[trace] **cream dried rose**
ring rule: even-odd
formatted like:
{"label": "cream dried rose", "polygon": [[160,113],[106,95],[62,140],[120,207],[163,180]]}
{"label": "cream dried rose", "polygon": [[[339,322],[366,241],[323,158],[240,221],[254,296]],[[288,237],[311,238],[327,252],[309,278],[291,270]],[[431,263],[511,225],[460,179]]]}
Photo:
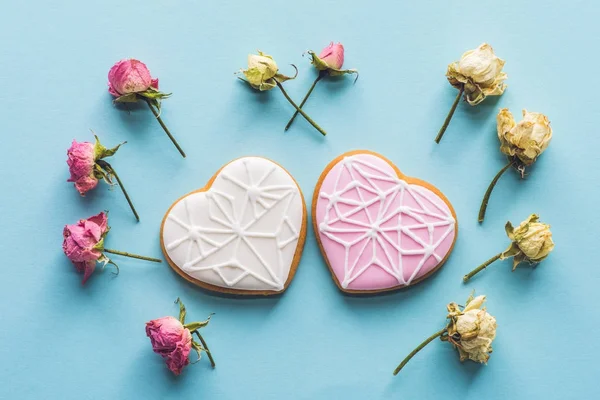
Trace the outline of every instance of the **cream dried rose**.
{"label": "cream dried rose", "polygon": [[481,298],[481,304],[468,310],[467,309],[472,302],[467,304],[465,310],[457,315],[450,316],[451,322],[448,328],[448,333],[447,340],[457,348],[459,355],[461,361],[470,360],[482,363],[486,363],[492,350],[492,342],[496,335],[496,328],[497,326],[495,318],[488,313],[485,308],[481,309],[481,305],[485,300],[485,296],[477,296]]}
{"label": "cream dried rose", "polygon": [[480,104],[486,97],[502,95],[507,87],[504,81],[508,76],[502,71],[505,61],[496,56],[491,46],[487,43],[483,43],[477,48],[466,52],[462,55],[461,59],[448,65],[446,76],[450,84],[459,90],[456,98],[446,119],[435,140],[438,144],[448,126],[460,99],[463,95],[466,102],[472,106]]}
{"label": "cream dried rose", "polygon": [[487,189],[481,204],[478,219],[480,223],[484,220],[488,202],[492,192],[500,177],[509,169],[513,167],[521,174],[521,178],[525,178],[525,171],[526,167],[531,166],[542,153],[547,149],[552,137],[552,129],[548,117],[543,114],[534,112],[522,111],[524,119],[517,124],[512,114],[508,109],[505,108],[500,110],[497,116],[497,132],[501,144],[500,151],[506,155],[508,159],[507,163],[495,176]]}
{"label": "cream dried rose", "polygon": [[536,214],[532,214],[515,229],[510,222],[506,223],[505,228],[507,235],[512,242],[510,246],[504,251],[491,258],[463,277],[463,281],[466,282],[476,274],[500,258],[502,260],[513,257],[513,272],[519,264],[525,261],[531,264],[536,264],[545,259],[554,248],[554,243],[552,239],[552,234],[550,229],[550,225],[539,222],[539,216]]}
{"label": "cream dried rose", "polygon": [[537,158],[548,146],[552,137],[552,129],[550,125],[548,117],[540,113],[532,112],[525,110],[522,111],[523,117],[522,121],[516,123],[512,114],[507,108],[501,109],[497,117],[497,126],[498,136],[501,144],[500,151],[510,157],[517,157],[521,163],[527,166],[531,165]]}
{"label": "cream dried rose", "polygon": [[400,364],[394,371],[394,375],[397,375],[402,368],[406,365],[411,358],[429,343],[439,336],[442,341],[450,342],[457,350],[461,361],[470,360],[482,363],[486,363],[492,350],[492,343],[496,335],[497,324],[495,318],[489,314],[483,306],[486,297],[482,295],[475,297],[471,294],[464,307],[452,302],[447,305],[449,323],[446,327],[428,338],[413,350]]}
{"label": "cream dried rose", "polygon": [[507,77],[506,73],[502,72],[505,61],[496,56],[491,46],[486,43],[482,43],[478,48],[465,52],[459,61],[449,64],[446,75],[449,82],[458,89],[464,88],[464,98],[470,105],[474,106],[480,103],[488,96],[502,95],[506,87],[504,81]]}

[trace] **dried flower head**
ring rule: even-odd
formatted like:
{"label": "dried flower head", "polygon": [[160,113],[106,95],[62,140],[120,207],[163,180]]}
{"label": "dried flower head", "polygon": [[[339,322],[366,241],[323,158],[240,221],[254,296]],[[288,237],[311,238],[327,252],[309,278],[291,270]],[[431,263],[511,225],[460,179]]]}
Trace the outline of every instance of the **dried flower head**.
{"label": "dried flower head", "polygon": [[496,335],[496,320],[482,307],[485,300],[485,296],[478,296],[474,298],[472,296],[467,300],[467,304],[462,308],[454,302],[447,305],[449,322],[447,334],[442,336],[442,340],[450,342],[458,351],[461,362],[468,359],[476,362],[487,363],[489,355],[492,351],[492,343]]}
{"label": "dried flower head", "polygon": [[506,251],[502,253],[501,259],[513,257],[513,271],[521,262],[526,261],[532,264],[536,264],[545,259],[554,248],[554,244],[550,227],[550,225],[539,222],[539,215],[533,214],[515,228],[508,221],[505,228],[507,235],[513,242],[511,246]]}
{"label": "dried flower head", "polygon": [[516,123],[512,114],[507,108],[500,110],[497,116],[497,130],[499,139],[501,144],[500,148],[501,152],[512,158],[516,157],[525,166],[530,166],[537,158],[548,146],[552,137],[552,129],[548,118],[544,114],[523,110],[523,119],[518,123]]}
{"label": "dried flower head", "polygon": [[267,91],[277,87],[277,82],[281,83],[288,80],[295,79],[297,72],[292,78],[278,73],[279,69],[273,57],[264,53],[259,50],[257,55],[253,54],[248,55],[248,68],[240,71],[244,76],[245,80],[251,87],[260,91]]}
{"label": "dried flower head", "polygon": [[508,76],[502,71],[505,61],[497,57],[489,44],[483,43],[478,48],[465,52],[459,61],[449,64],[446,75],[449,82],[455,87],[459,89],[463,88],[465,100],[471,105],[474,106],[482,102],[487,96],[502,95],[506,87],[504,81]]}
{"label": "dried flower head", "polygon": [[[164,360],[167,366],[175,375],[179,375],[186,366],[190,364],[189,355],[192,349],[196,351],[198,358],[196,362],[200,360],[202,351],[206,352],[214,369],[215,366],[214,360],[203,338],[198,330],[208,325],[211,315],[204,321],[185,323],[186,310],[184,305],[179,298],[175,301],[180,306],[179,318],[168,316],[152,320],[146,323],[146,334],[150,339],[153,351],[161,356]],[[201,343],[196,342],[192,336],[195,333]]]}

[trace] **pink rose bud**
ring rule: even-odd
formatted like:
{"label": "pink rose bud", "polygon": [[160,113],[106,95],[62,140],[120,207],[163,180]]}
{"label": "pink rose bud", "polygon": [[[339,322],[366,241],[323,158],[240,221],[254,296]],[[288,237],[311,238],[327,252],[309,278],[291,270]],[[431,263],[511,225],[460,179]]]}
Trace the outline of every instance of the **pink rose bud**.
{"label": "pink rose bud", "polygon": [[67,151],[68,158],[67,163],[69,167],[70,177],[67,181],[70,182],[74,182],[76,188],[82,196],[88,191],[96,187],[98,180],[93,174],[94,170],[95,159],[94,144],[87,142],[78,142],[73,140],[71,147]]}
{"label": "pink rose bud", "polygon": [[179,320],[170,316],[165,317],[150,321],[146,323],[146,334],[150,339],[154,352],[162,356],[165,361],[167,366],[175,375],[179,375],[185,366],[189,365],[189,354],[192,348],[192,336],[189,329],[185,328]]}
{"label": "pink rose bud", "polygon": [[324,62],[330,67],[338,70],[342,68],[344,61],[344,46],[340,43],[334,44],[332,41],[327,47],[323,49],[319,56],[320,59]]}
{"label": "pink rose bud", "polygon": [[84,274],[82,284],[84,284],[94,271],[97,261],[102,255],[102,251],[96,247],[108,231],[107,218],[106,213],[102,212],[92,217],[80,220],[77,224],[65,226],[63,232],[63,250],[65,254],[71,261],[74,265],[77,271]]}
{"label": "pink rose bud", "polygon": [[142,92],[150,88],[158,89],[158,79],[153,79],[149,70],[143,62],[133,59],[128,59],[117,62],[110,70],[108,74],[108,79],[109,93],[115,97],[119,97],[126,94]]}

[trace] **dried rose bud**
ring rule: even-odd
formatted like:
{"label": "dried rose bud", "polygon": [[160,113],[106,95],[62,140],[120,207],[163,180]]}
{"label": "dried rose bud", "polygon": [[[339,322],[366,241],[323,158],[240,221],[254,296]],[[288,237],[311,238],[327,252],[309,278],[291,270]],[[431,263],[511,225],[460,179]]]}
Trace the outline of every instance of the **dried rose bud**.
{"label": "dried rose bud", "polygon": [[[533,264],[538,263],[545,259],[554,248],[554,243],[552,239],[552,234],[550,230],[550,225],[539,222],[539,215],[533,214],[514,229],[511,223],[507,221],[506,228],[507,236],[512,240],[514,245],[517,247],[519,252],[513,256],[514,260],[513,271],[523,260]],[[513,253],[508,250],[501,259],[510,257],[509,253]]]}
{"label": "dried rose bud", "polygon": [[297,75],[297,68],[292,64],[296,70],[296,74],[291,77],[279,73],[279,69],[273,57],[264,53],[259,50],[257,55],[253,54],[248,55],[248,68],[240,70],[237,74],[242,74],[245,78],[238,78],[250,85],[254,89],[261,91],[268,91],[278,86],[284,96],[293,107],[316,129],[323,135],[327,133],[318,125],[303,111],[295,103],[289,96],[281,84],[285,81],[295,79]]}
{"label": "dried rose bud", "polygon": [[151,88],[158,90],[158,79],[152,78],[149,70],[143,62],[133,59],[126,59],[118,62],[111,68],[108,74],[109,93],[115,97],[119,97],[127,94],[143,92]]}
{"label": "dried rose bud", "polygon": [[478,105],[489,96],[502,95],[506,87],[504,81],[508,76],[502,71],[505,61],[497,57],[489,44],[483,43],[478,48],[465,52],[459,61],[449,64],[447,70],[446,76],[450,84],[459,90],[456,98],[446,119],[435,140],[438,144],[449,124],[460,99],[463,94],[466,102],[472,106]]}
{"label": "dried rose bud", "polygon": [[515,229],[510,222],[507,222],[505,228],[507,235],[512,242],[510,246],[505,251],[498,254],[482,264],[462,278],[465,283],[476,274],[497,260],[502,260],[513,257],[513,272],[519,264],[525,261],[532,265],[534,265],[545,259],[554,248],[554,243],[552,239],[552,234],[550,230],[550,225],[538,222],[539,218],[537,214],[532,214]]}
{"label": "dried rose bud", "polygon": [[189,354],[192,348],[192,336],[189,329],[185,328],[179,320],[170,316],[165,317],[150,321],[146,323],[146,335],[150,338],[152,346],[154,352],[162,356],[166,363],[168,368],[176,375],[180,374],[185,366],[189,365]]}
{"label": "dried rose bud", "polygon": [[[198,330],[208,325],[210,319],[210,315],[207,320],[199,322],[185,323],[186,312],[185,307],[181,301],[177,299],[180,309],[179,319],[169,316],[153,320],[146,323],[146,334],[150,339],[153,351],[158,354],[164,359],[167,366],[175,375],[179,375],[186,366],[190,364],[189,355],[192,349],[196,350],[199,360],[201,356],[201,351],[206,351],[212,366],[215,367],[214,360],[204,340]],[[201,343],[195,342],[191,336],[195,333]]]}
{"label": "dried rose bud", "polygon": [[[339,76],[347,74],[356,74],[355,83],[358,78],[358,71],[355,69],[351,69],[341,70],[344,62],[344,46],[340,43],[334,44],[332,41],[328,46],[324,48],[318,56],[311,50],[308,51],[311,57],[311,62],[319,72],[312,85],[299,106],[300,110],[302,108],[312,93],[318,82],[326,76]],[[298,114],[298,111],[296,111],[286,126],[284,130],[288,130]]]}
{"label": "dried rose bud", "polygon": [[70,177],[66,182],[74,182],[74,186],[83,197],[87,191],[94,189],[97,186],[98,180],[95,175],[94,167],[96,161],[94,144],[87,142],[78,142],[74,139],[71,146],[67,151],[68,158],[67,163],[69,167]]}
{"label": "dried rose bud", "polygon": [[71,176],[66,182],[74,182],[74,186],[83,197],[87,191],[94,189],[97,186],[98,180],[102,179],[108,184],[112,186],[115,178],[123,193],[135,217],[139,222],[139,216],[123,184],[112,165],[103,159],[114,155],[123,143],[116,146],[110,149],[105,147],[100,143],[99,138],[95,135],[95,144],[88,142],[78,142],[74,139],[71,146],[67,151],[69,171]]}
{"label": "dried rose bud", "polygon": [[523,179],[525,176],[526,167],[531,166],[535,161],[547,148],[552,138],[552,130],[548,118],[544,115],[540,113],[528,112],[523,109],[523,120],[517,124],[509,110],[505,108],[500,110],[497,116],[497,130],[499,139],[501,144],[500,151],[506,155],[508,160],[506,165],[497,173],[488,187],[482,201],[478,217],[479,223],[484,220],[488,202],[492,192],[498,180],[506,171],[512,167],[516,169],[520,174]]}
{"label": "dried rose bud", "polygon": [[463,361],[468,359],[474,361],[482,363],[486,363],[492,350],[492,342],[496,335],[496,320],[482,306],[486,296],[477,296],[476,298],[467,301],[465,308],[461,311],[459,306],[454,303],[450,303],[448,307],[450,323],[448,326],[447,336],[442,336],[443,340],[446,340],[455,346],[459,353],[460,360]]}
{"label": "dried rose bud", "polygon": [[516,157],[524,166],[530,166],[537,158],[548,146],[552,137],[552,130],[548,118],[544,115],[540,113],[530,112],[523,110],[523,119],[518,123],[516,123],[512,114],[507,108],[501,109],[497,117],[497,126],[498,136],[501,143],[500,151],[511,158]]}
{"label": "dried rose bud", "polygon": [[118,268],[115,263],[103,253],[111,253],[149,261],[160,262],[162,260],[104,248],[104,241],[110,229],[108,225],[107,215],[104,211],[87,219],[80,219],[77,224],[69,225],[65,225],[63,232],[63,252],[72,263],[78,272],[84,274],[82,284],[85,284],[94,271],[97,262],[102,263],[104,267],[108,262]]}
{"label": "dried rose bud", "polygon": [[398,374],[401,369],[406,365],[411,358],[429,343],[438,337],[443,341],[451,343],[457,350],[461,361],[470,360],[481,363],[486,363],[489,359],[489,355],[492,351],[492,343],[495,338],[497,325],[495,318],[488,313],[485,308],[482,307],[486,297],[482,296],[473,297],[471,294],[464,307],[452,302],[447,305],[449,323],[446,327],[428,338],[413,350],[400,364],[394,371],[394,375]]}
{"label": "dried rose bud", "polygon": [[107,215],[103,212],[98,214],[87,219],[82,219],[76,224],[70,225],[66,225],[63,230],[63,251],[72,263],[78,272],[84,274],[82,285],[86,282],[95,270],[96,262],[100,260],[103,256],[103,240],[109,230],[107,222]]}
{"label": "dried rose bud", "polygon": [[114,103],[135,103],[138,101],[145,101],[163,129],[182,156],[186,157],[184,152],[160,117],[161,104],[162,100],[171,96],[171,93],[163,93],[158,90],[158,78],[152,78],[149,70],[143,62],[135,59],[126,59],[118,62],[111,67],[108,74],[108,91],[114,98]]}
{"label": "dried rose bud", "polygon": [[472,106],[479,104],[488,96],[502,95],[506,87],[504,81],[508,76],[502,71],[505,61],[497,57],[489,44],[483,43],[478,48],[465,52],[459,61],[449,64],[446,76],[450,84],[459,90],[463,87],[465,100]]}

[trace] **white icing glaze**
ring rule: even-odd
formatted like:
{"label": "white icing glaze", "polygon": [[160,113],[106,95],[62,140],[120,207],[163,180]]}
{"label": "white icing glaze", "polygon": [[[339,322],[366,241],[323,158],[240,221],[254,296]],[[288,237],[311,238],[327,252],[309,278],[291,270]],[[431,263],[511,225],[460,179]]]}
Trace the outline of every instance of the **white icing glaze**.
{"label": "white icing glaze", "polygon": [[258,157],[244,157],[227,164],[218,174],[210,189],[205,192],[191,193],[176,203],[165,218],[162,238],[165,250],[173,263],[192,278],[220,287],[256,291],[282,291],[289,274],[301,232],[304,217],[304,205],[299,189],[292,177],[281,167],[269,160]]}

